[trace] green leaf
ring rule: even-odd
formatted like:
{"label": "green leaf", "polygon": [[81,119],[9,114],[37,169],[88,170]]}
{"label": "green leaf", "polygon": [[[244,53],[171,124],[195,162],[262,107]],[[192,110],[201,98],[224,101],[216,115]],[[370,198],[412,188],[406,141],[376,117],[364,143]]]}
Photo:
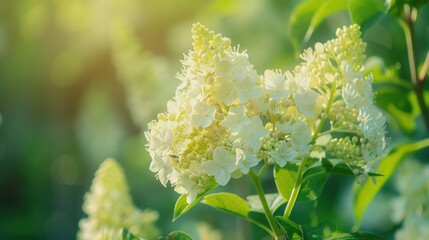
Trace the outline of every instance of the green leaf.
{"label": "green leaf", "polygon": [[362,26],[362,28],[366,28],[385,16],[390,6],[386,1],[380,0],[349,0],[348,9],[350,17],[352,22]]}
{"label": "green leaf", "polygon": [[294,9],[291,14],[288,25],[288,31],[293,45],[296,52],[297,53],[301,52],[302,42],[309,26],[312,18],[317,10],[322,0],[306,0],[308,1],[303,1],[296,7]]}
{"label": "green leaf", "polygon": [[319,26],[321,22],[327,18],[329,16],[335,13],[340,11],[347,10],[347,1],[343,0],[326,0],[328,1],[323,1],[323,2],[317,10],[312,18],[309,26],[307,30],[306,34],[304,38],[304,42],[307,42],[311,36],[314,30]]}
{"label": "green leaf", "polygon": [[232,214],[237,215],[241,217],[247,218],[248,214],[248,213],[251,209],[247,202],[243,199],[237,195],[230,193],[223,192],[221,193],[216,193],[205,196],[203,200],[201,202],[205,204],[210,206]]}
{"label": "green leaf", "polygon": [[276,220],[279,225],[285,230],[287,237],[287,239],[298,240],[302,240],[303,238],[303,232],[301,228],[301,226],[294,222],[289,219],[285,218],[281,216],[276,216]]}
{"label": "green leaf", "polygon": [[269,224],[266,220],[265,215],[261,214],[258,212],[251,211],[251,208],[247,202],[243,199],[237,195],[230,193],[223,192],[221,193],[216,193],[205,196],[202,202],[207,205],[243,218],[251,222],[260,227],[266,231],[271,234],[272,233],[270,229]]}
{"label": "green leaf", "polygon": [[200,202],[203,197],[210,191],[216,187],[218,186],[216,185],[212,185],[214,186],[211,186],[204,192],[198,195],[196,199],[190,203],[188,204],[186,198],[187,200],[187,195],[181,195],[178,199],[175,204],[173,218],[173,222],[179,218],[181,216],[187,212],[199,202]]}
{"label": "green leaf", "polygon": [[121,237],[122,240],[139,240],[141,239],[137,237],[126,229],[124,228],[120,231],[122,232]]}
{"label": "green leaf", "polygon": [[[264,194],[271,212],[275,212],[278,208],[286,202],[281,195],[280,195],[276,193],[271,193],[273,194]],[[246,199],[251,208],[252,212],[253,211],[264,213],[263,207],[259,197],[258,195],[251,195],[246,197]]]}
{"label": "green leaf", "polygon": [[383,174],[385,176],[377,179],[377,185],[372,181],[367,181],[363,186],[357,187],[354,196],[354,210],[356,225],[358,228],[362,219],[364,213],[367,207],[375,196],[384,185],[391,176],[399,163],[408,155],[423,148],[429,147],[429,139],[425,139],[417,142],[405,143],[397,146],[381,161],[377,171]]}
{"label": "green leaf", "polygon": [[303,183],[301,187],[300,192],[298,196],[298,201],[315,201],[321,193],[329,177],[325,170],[322,166],[318,166],[320,167],[315,167],[307,169],[304,173],[303,176]]}
{"label": "green leaf", "polygon": [[[317,199],[324,187],[329,176],[326,173],[324,169],[312,167],[306,170],[303,175],[303,183],[301,186],[297,201],[313,201]],[[276,165],[274,169],[274,175],[275,181],[278,191],[283,198],[288,201],[296,180],[297,170],[298,172],[298,166],[292,163],[288,163],[282,168]]]}
{"label": "green leaf", "polygon": [[298,5],[293,11],[290,18],[288,28],[291,39],[296,51],[296,52],[300,52],[302,48],[310,38],[313,32],[320,24],[326,18],[334,13],[347,9],[347,0],[307,0]]}
{"label": "green leaf", "polygon": [[348,233],[344,233],[336,232],[327,238],[325,238],[323,239],[330,240],[359,240],[363,239],[368,240],[382,240],[384,239],[380,237],[371,233],[365,232]]}
{"label": "green leaf", "polygon": [[288,201],[295,183],[298,166],[294,164],[288,163],[282,168],[277,165],[275,165],[274,170],[274,178],[277,189],[279,193],[283,198],[286,201]]}
{"label": "green leaf", "polygon": [[324,239],[328,236],[329,236],[333,235],[331,234],[336,231],[336,225],[331,222],[326,221],[322,221],[317,223],[317,225],[309,224],[302,225],[302,227],[304,239],[309,240],[307,239],[315,240]]}
{"label": "green leaf", "polygon": [[160,237],[159,240],[192,240],[192,237],[191,237],[187,234],[183,232],[179,231],[173,231],[165,237]]}
{"label": "green leaf", "polygon": [[[345,163],[339,160],[331,161],[325,158],[323,158],[322,161],[322,165],[326,170],[329,173],[333,174],[351,176],[355,176],[351,167]],[[379,173],[368,172],[368,175],[373,177],[382,176],[384,175]]]}

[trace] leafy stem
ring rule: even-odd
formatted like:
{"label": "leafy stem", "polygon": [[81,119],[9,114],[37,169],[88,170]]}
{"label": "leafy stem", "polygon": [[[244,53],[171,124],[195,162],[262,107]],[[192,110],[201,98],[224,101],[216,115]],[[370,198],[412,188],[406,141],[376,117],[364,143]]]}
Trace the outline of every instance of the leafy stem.
{"label": "leafy stem", "polygon": [[259,197],[265,213],[265,215],[267,219],[274,234],[273,233],[275,239],[278,240],[284,239],[284,233],[280,228],[276,222],[272,213],[268,205],[267,201],[265,197],[265,194],[262,187],[260,179],[252,170],[249,170],[249,175],[251,179],[257,193]]}
{"label": "leafy stem", "polygon": [[[414,91],[416,95],[418,102],[424,121],[427,132],[429,133],[429,112],[425,103],[423,95],[423,91],[424,75],[423,78],[417,76],[416,59],[415,39],[414,34],[414,24],[416,17],[417,13],[417,9],[413,8],[406,4],[404,6],[404,14],[403,19],[398,19],[399,24],[402,28],[404,32],[406,42],[408,57],[410,72],[410,76]],[[425,66],[422,70],[424,71]]]}

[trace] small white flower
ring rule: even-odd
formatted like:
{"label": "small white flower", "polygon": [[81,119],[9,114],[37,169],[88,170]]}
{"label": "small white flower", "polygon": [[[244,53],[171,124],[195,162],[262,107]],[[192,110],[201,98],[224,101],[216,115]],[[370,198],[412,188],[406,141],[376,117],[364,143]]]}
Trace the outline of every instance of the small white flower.
{"label": "small white flower", "polygon": [[173,170],[170,159],[167,157],[162,157],[160,156],[156,153],[151,152],[152,162],[151,160],[150,168],[149,166],[150,171],[157,173],[157,175],[160,181],[165,188],[168,181],[168,179],[169,175],[172,174]]}
{"label": "small white flower", "polygon": [[282,73],[271,70],[266,70],[264,73],[264,87],[265,89],[273,100],[278,101],[282,98],[287,98],[289,95],[289,91],[286,89],[285,84],[286,84],[285,77]]}
{"label": "small white flower", "polygon": [[299,111],[308,119],[312,119],[316,117],[317,115],[317,100],[320,95],[314,91],[310,89],[299,88],[297,92],[295,93],[294,98],[295,104]]}
{"label": "small white flower", "polygon": [[244,174],[247,174],[252,167],[256,166],[259,162],[260,161],[255,155],[255,154],[245,151],[239,148],[236,148],[236,165],[239,170]]}
{"label": "small white flower", "polygon": [[240,130],[240,135],[248,146],[252,149],[254,153],[258,152],[261,146],[261,143],[260,139],[269,135],[269,131],[263,126],[261,118],[258,116],[253,116],[249,124],[243,127],[241,131]]}
{"label": "small white flower", "polygon": [[362,78],[355,78],[346,84],[342,90],[342,95],[344,100],[349,107],[361,107],[361,106],[370,104],[372,101],[373,96],[372,95],[372,91],[371,80],[365,80]]}
{"label": "small white flower", "polygon": [[235,170],[235,160],[233,157],[226,149],[218,147],[214,150],[213,155],[213,159],[202,163],[202,168],[204,172],[211,176],[214,176],[217,183],[223,186],[227,184],[231,177],[231,173]]}
{"label": "small white flower", "polygon": [[291,141],[293,148],[297,150],[299,154],[303,156],[305,155],[310,151],[311,147],[310,143],[312,139],[311,132],[310,134],[310,130],[308,127],[304,122],[299,120],[293,126],[291,137]]}
{"label": "small white flower", "polygon": [[217,109],[213,106],[199,101],[194,105],[193,111],[191,113],[191,121],[192,125],[202,127],[207,127],[212,123],[216,110]]}
{"label": "small white flower", "polygon": [[187,176],[185,175],[180,175],[178,179],[177,183],[174,190],[180,194],[187,194],[187,203],[190,203],[195,200],[198,194],[198,190],[196,183]]}
{"label": "small white flower", "polygon": [[238,107],[232,107],[230,108],[226,118],[223,120],[222,125],[225,127],[229,128],[234,132],[239,132],[244,125],[248,125],[250,122],[250,120],[245,114],[243,105]]}
{"label": "small white flower", "polygon": [[297,156],[298,158],[298,153],[287,143],[288,142],[282,141],[276,150],[277,151],[270,152],[270,155],[275,163],[277,163],[280,167],[284,167],[285,166],[287,162],[296,160]]}

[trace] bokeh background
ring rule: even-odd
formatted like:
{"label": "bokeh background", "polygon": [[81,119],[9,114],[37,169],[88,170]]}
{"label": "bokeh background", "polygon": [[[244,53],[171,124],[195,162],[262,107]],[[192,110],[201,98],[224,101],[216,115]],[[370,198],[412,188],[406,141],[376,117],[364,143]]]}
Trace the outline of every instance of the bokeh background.
{"label": "bokeh background", "polygon": [[[12,1],[2,0],[0,4],[0,239],[75,239],[79,220],[86,215],[82,212],[83,195],[89,189],[95,170],[106,157],[115,157],[125,170],[135,204],[142,209],[149,208],[159,212],[160,218],[156,224],[164,234],[172,230],[184,230],[198,237],[196,226],[203,222],[220,231],[224,239],[262,239],[265,235],[255,228],[232,217],[200,204],[176,222],[171,222],[174,203],[178,196],[171,188],[165,189],[148,169],[150,160],[145,148],[144,132],[147,123],[166,108],[166,104],[179,82],[174,76],[180,69],[180,60],[192,45],[190,30],[193,22],[199,22],[231,39],[234,45],[240,44],[240,49],[246,49],[259,75],[266,69],[290,69],[299,62],[288,33],[287,27],[291,11],[299,1],[267,0],[246,1],[242,0],[190,0],[186,1],[164,0],[32,0]],[[349,230],[353,225],[351,187],[353,179],[332,176],[317,203],[301,204],[293,216],[300,221],[310,221],[308,215],[328,219],[338,224],[340,229]],[[368,44],[368,56],[380,56],[374,60],[392,68],[398,78],[406,78],[407,72],[406,50],[401,30],[392,17],[386,19],[367,30],[363,38]],[[384,203],[394,192],[388,185],[371,206],[378,213],[365,217],[363,228],[391,238],[396,227],[389,219],[390,205]],[[350,23],[347,12],[341,12],[330,17],[318,27],[306,46],[335,37],[335,28]],[[399,126],[390,118],[392,143],[405,138],[419,138],[423,135],[421,119],[417,119],[413,126]],[[423,52],[428,49],[429,33],[429,10],[426,5],[420,13],[416,29],[417,38]],[[246,178],[232,183],[229,190],[245,194],[253,191]],[[267,175],[266,189],[275,189]]]}

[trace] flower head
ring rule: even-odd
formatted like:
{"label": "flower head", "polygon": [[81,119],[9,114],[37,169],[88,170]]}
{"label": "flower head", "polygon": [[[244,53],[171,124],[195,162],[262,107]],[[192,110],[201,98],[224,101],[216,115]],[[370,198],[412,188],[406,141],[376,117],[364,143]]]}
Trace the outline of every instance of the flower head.
{"label": "flower head", "polygon": [[88,214],[88,218],[82,219],[79,224],[80,228],[77,238],[82,240],[97,239],[95,240],[108,239],[115,239],[121,228],[126,228],[137,236],[141,236],[150,239],[157,239],[159,232],[153,224],[158,218],[158,213],[153,211],[147,210],[142,211],[135,207],[129,194],[128,186],[125,180],[123,171],[117,162],[112,159],[106,159],[97,171],[91,187],[91,191],[86,194],[83,209],[86,214]]}

